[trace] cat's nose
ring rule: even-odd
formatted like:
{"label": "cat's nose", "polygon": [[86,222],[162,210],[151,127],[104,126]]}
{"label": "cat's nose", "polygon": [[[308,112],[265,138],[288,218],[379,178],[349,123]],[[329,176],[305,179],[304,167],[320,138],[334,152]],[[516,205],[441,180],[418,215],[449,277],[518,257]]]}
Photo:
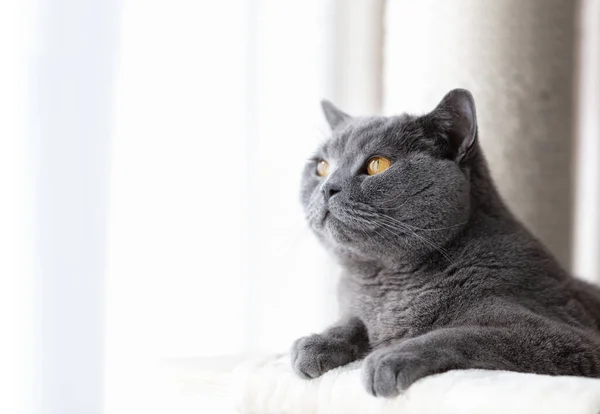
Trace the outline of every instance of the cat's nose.
{"label": "cat's nose", "polygon": [[329,183],[325,184],[322,190],[324,198],[326,202],[333,196],[341,191],[341,187],[338,185],[334,183]]}

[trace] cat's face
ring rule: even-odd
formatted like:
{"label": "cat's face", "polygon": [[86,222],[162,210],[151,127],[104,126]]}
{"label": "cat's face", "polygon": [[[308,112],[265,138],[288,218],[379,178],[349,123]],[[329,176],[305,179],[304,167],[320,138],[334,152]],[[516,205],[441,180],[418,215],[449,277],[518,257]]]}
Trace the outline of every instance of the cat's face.
{"label": "cat's face", "polygon": [[469,218],[470,183],[464,167],[476,139],[476,126],[474,106],[470,93],[457,89],[449,93],[434,111],[422,117],[411,116],[355,118],[349,117],[328,103],[324,103],[325,113],[332,127],[332,136],[307,164],[303,173],[301,198],[309,225],[321,240],[339,256],[361,259],[385,260],[390,258],[404,260],[436,250],[459,231]]}

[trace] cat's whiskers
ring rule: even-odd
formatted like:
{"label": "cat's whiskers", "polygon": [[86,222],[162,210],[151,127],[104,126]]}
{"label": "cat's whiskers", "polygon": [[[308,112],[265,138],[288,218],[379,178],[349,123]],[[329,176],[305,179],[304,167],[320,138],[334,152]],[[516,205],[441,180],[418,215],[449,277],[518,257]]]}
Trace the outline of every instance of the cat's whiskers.
{"label": "cat's whiskers", "polygon": [[[398,235],[391,230],[397,230],[396,228],[392,229],[384,226],[384,227],[379,228],[382,230],[393,237],[395,239],[391,239],[392,242],[398,239],[396,236]],[[417,249],[413,246],[404,238],[400,238],[399,240],[401,240],[404,244],[405,245],[417,255],[418,255],[418,253]],[[388,241],[390,241],[390,240],[389,238],[383,237]],[[406,234],[408,233],[403,233]]]}
{"label": "cat's whiskers", "polygon": [[[357,224],[362,228],[358,230],[363,234],[363,235],[373,241],[374,241],[382,247],[385,247],[384,241],[388,246],[391,244],[395,244],[398,239],[395,234],[389,229],[385,227],[379,229],[384,230],[384,232],[377,235],[369,234],[363,229],[371,230],[378,227],[376,219],[369,220],[363,217],[362,220],[356,220]],[[400,238],[401,241],[416,254],[418,253],[416,249],[404,238]],[[371,226],[370,228],[364,225],[367,224]],[[387,236],[388,234],[394,237],[391,238]],[[383,242],[380,240],[377,238],[382,238]]]}
{"label": "cat's whiskers", "polygon": [[[397,233],[393,233],[401,230],[402,234],[416,236],[418,240],[420,236],[409,229],[403,229],[384,222],[380,221],[382,215],[371,207],[367,205],[361,205],[360,203],[356,203],[351,206],[353,211],[353,218],[356,220],[358,218],[366,224],[370,226],[369,230],[378,229],[383,231],[391,236],[391,239],[380,233],[379,235],[387,242],[391,244],[396,244]],[[417,250],[404,237],[399,239],[416,254],[418,254]],[[365,236],[372,240],[376,240],[380,245],[381,243],[375,236],[371,235],[365,234]],[[440,248],[437,246],[431,246],[429,247]],[[420,241],[427,244],[422,240]]]}
{"label": "cat's whiskers", "polygon": [[382,230],[386,230],[393,235],[398,235],[392,231],[399,231],[403,234],[409,236],[414,236],[417,240],[421,242],[426,246],[430,247],[439,252],[448,260],[450,260],[449,256],[440,248],[429,240],[422,237],[411,231],[407,231],[406,229],[399,228],[392,225],[384,222],[380,222],[381,228]]}
{"label": "cat's whiskers", "polygon": [[396,230],[403,230],[405,234],[407,234],[415,237],[419,240],[424,244],[436,250],[450,262],[453,262],[447,251],[437,244],[423,236],[418,234],[413,230],[400,221],[384,214],[380,214],[379,219],[382,220],[381,224],[389,227]]}
{"label": "cat's whiskers", "polygon": [[[377,228],[391,236],[397,236],[397,232],[404,235],[414,238],[426,246],[435,250],[452,264],[452,260],[448,252],[444,248],[428,238],[417,233],[417,231],[426,231],[430,232],[446,230],[464,225],[467,222],[459,223],[454,225],[436,228],[421,228],[403,222],[395,218],[381,212],[366,204],[354,202],[346,204],[346,208],[351,209],[353,213],[343,219],[350,220],[355,226],[355,230],[366,237],[375,238],[367,232]],[[314,197],[310,201],[306,210],[312,213],[307,218],[309,222],[313,221],[319,213],[314,207],[319,201],[318,197]],[[410,248],[417,254],[415,247],[408,243],[405,238],[400,238],[406,246]],[[341,226],[338,230],[342,234],[350,238],[347,232]],[[393,241],[381,235],[386,242]],[[382,243],[378,239],[377,243]]]}
{"label": "cat's whiskers", "polygon": [[404,223],[407,226],[415,230],[424,231],[441,231],[463,226],[469,222],[467,221],[463,221],[465,222],[458,223],[454,225],[442,227],[434,228],[421,228]]}

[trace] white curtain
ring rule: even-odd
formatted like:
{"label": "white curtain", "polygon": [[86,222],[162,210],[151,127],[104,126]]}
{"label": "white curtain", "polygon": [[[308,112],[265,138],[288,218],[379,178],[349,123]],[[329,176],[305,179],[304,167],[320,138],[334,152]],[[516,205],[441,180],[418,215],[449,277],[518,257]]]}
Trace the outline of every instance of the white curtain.
{"label": "white curtain", "polygon": [[26,259],[22,253],[27,242],[25,221],[26,211],[23,170],[23,124],[21,120],[24,104],[23,87],[26,80],[23,71],[23,49],[20,47],[26,36],[19,22],[25,17],[18,0],[0,2],[0,91],[0,176],[0,241],[0,328],[3,336],[0,342],[0,384],[3,396],[0,400],[0,412],[12,413],[22,411],[25,407],[26,397],[22,391],[27,380],[22,369],[30,367],[24,347],[26,343],[23,324],[27,317],[25,311],[29,311],[31,300],[26,303],[21,300],[26,286],[22,279],[26,265]]}
{"label": "white curtain", "polygon": [[8,413],[101,413],[103,404],[104,339],[106,236],[107,232],[109,151],[112,111],[113,77],[116,67],[119,10],[117,0],[103,2],[58,0],[2,1],[0,8],[2,58],[0,77],[2,84],[0,133],[2,165],[2,231],[0,237],[2,256],[0,260],[3,346],[2,358],[6,358],[0,377],[7,380],[0,403],[0,411]]}

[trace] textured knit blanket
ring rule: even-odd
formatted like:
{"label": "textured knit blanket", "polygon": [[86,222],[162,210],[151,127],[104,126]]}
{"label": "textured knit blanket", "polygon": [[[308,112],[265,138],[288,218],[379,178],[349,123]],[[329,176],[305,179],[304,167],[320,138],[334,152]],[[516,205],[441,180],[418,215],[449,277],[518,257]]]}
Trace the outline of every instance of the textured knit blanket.
{"label": "textured knit blanket", "polygon": [[594,379],[564,376],[560,377],[499,371],[470,370],[449,372],[422,379],[411,386],[403,395],[391,400],[373,397],[366,392],[361,382],[360,362],[328,372],[317,380],[302,380],[292,372],[288,356],[272,356],[245,362],[234,371],[230,383],[230,391],[238,412],[245,414],[419,414],[427,413],[444,414],[494,413],[600,414],[600,379]]}

